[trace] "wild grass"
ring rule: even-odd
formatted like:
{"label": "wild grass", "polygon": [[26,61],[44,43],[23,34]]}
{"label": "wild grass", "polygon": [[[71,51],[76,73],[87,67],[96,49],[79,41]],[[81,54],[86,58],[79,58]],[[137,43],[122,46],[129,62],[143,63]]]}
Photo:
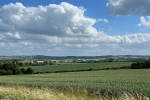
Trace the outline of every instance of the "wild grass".
{"label": "wild grass", "polygon": [[[73,64],[67,64],[53,65],[38,66],[31,66],[31,68],[33,68],[36,72],[41,71],[55,71],[70,70],[76,70],[85,69],[96,68],[100,68],[115,67],[129,66],[133,63],[131,62],[105,62],[103,63],[87,63]],[[25,68],[27,68],[26,66]]]}
{"label": "wild grass", "polygon": [[22,86],[0,86],[0,99],[3,100],[149,100],[149,98],[145,96],[141,95],[138,95],[138,94],[134,96],[127,93],[122,93],[120,97],[116,97],[107,95],[102,95],[98,92],[96,91],[92,94],[90,96],[87,90],[80,90],[76,91],[72,90],[73,91],[67,90],[63,91],[59,89],[53,88],[45,88],[41,89],[37,88]]}

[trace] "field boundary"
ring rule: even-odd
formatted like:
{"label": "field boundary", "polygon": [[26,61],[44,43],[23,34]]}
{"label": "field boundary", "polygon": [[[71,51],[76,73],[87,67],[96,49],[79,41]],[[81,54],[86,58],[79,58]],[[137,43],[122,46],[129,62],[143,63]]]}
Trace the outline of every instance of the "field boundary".
{"label": "field boundary", "polygon": [[114,67],[100,68],[92,68],[86,69],[72,70],[68,70],[54,71],[41,71],[35,72],[35,74],[39,74],[50,73],[58,73],[71,72],[75,72],[88,71],[92,71],[105,70],[111,70],[124,69],[131,69],[131,66],[124,66],[122,67]]}

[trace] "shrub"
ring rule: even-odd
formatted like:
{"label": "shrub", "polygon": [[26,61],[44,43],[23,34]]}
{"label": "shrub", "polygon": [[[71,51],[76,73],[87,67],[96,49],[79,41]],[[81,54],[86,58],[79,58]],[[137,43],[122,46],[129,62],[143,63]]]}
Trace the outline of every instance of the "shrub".
{"label": "shrub", "polygon": [[21,68],[16,68],[14,69],[13,70],[13,75],[18,75],[22,73],[20,69]]}
{"label": "shrub", "polygon": [[50,65],[54,65],[54,63],[50,62]]}
{"label": "shrub", "polygon": [[30,67],[29,66],[26,70],[25,74],[33,74],[34,72],[34,70]]}
{"label": "shrub", "polygon": [[122,69],[131,69],[131,66],[124,66],[122,67],[120,68]]}
{"label": "shrub", "polygon": [[14,73],[10,70],[6,71],[7,70],[0,70],[0,75],[12,75]]}
{"label": "shrub", "polygon": [[90,68],[89,70],[88,68],[88,71],[92,71],[93,69],[94,68]]}
{"label": "shrub", "polygon": [[25,68],[21,68],[21,71],[24,75],[26,73]]}

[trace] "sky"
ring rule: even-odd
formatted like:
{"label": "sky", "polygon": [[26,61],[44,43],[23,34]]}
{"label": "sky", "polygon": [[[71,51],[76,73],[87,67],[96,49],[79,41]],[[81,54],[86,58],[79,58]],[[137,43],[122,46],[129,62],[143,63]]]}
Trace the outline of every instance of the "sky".
{"label": "sky", "polygon": [[150,0],[62,0],[1,0],[0,3],[0,56],[33,55],[58,56],[92,56],[115,55],[150,55]]}

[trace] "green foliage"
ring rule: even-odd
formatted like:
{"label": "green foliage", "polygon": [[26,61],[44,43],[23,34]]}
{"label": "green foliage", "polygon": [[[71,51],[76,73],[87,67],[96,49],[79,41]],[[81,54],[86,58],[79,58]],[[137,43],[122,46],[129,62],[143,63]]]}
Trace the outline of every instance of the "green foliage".
{"label": "green foliage", "polygon": [[18,60],[16,59],[11,62],[14,64],[16,63],[18,66]]}
{"label": "green foliage", "polygon": [[0,75],[12,75],[14,73],[10,70],[6,70],[8,71],[4,70],[0,70]]}
{"label": "green foliage", "polygon": [[22,73],[20,69],[21,68],[16,68],[14,69],[13,70],[13,75],[18,75]]}
{"label": "green foliage", "polygon": [[22,68],[20,69],[23,74],[27,73],[26,72],[25,68]]}
{"label": "green foliage", "polygon": [[134,63],[131,64],[131,68],[134,69],[145,69],[150,68],[150,60],[145,60],[147,61],[141,61]]}
{"label": "green foliage", "polygon": [[21,68],[21,69],[16,65],[18,64],[14,64],[11,62],[5,62],[4,64],[0,65],[0,75],[18,75],[23,73],[26,74],[33,74],[34,72],[35,71],[31,68],[30,67],[25,70],[25,68]]}
{"label": "green foliage", "polygon": [[28,61],[27,63],[26,61],[25,66],[30,66]]}
{"label": "green foliage", "polygon": [[22,63],[18,63],[18,66],[23,67],[24,67],[24,63],[20,62]]}
{"label": "green foliage", "polygon": [[5,62],[2,66],[1,70],[2,69],[5,70],[12,70],[18,68],[17,65],[10,62]]}
{"label": "green foliage", "polygon": [[0,75],[16,75],[21,74],[21,71],[19,67],[16,66],[18,65],[11,63],[13,62],[5,62],[5,63],[1,65],[0,70],[1,70],[1,74]]}
{"label": "green foliage", "polygon": [[2,69],[3,64],[4,63],[0,62],[0,69]]}
{"label": "green foliage", "polygon": [[54,63],[50,62],[50,65],[54,65]]}
{"label": "green foliage", "polygon": [[33,74],[34,72],[34,70],[30,67],[28,67],[25,72],[25,74]]}
{"label": "green foliage", "polygon": [[0,66],[1,65],[4,63],[0,62]]}
{"label": "green foliage", "polygon": [[88,71],[92,71],[93,69],[94,68],[90,68],[89,70],[88,68]]}
{"label": "green foliage", "polygon": [[131,66],[122,66],[124,67],[120,67],[120,69],[131,69]]}

